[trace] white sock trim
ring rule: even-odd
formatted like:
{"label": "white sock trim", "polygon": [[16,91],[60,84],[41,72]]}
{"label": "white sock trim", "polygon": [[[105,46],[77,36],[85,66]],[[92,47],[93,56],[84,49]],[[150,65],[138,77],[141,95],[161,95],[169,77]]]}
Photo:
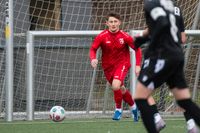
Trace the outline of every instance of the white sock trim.
{"label": "white sock trim", "polygon": [[131,110],[135,110],[137,107],[135,103],[131,106]]}
{"label": "white sock trim", "polygon": [[157,114],[154,114],[154,117],[155,123],[159,122],[161,119],[161,117],[159,113],[155,113]]}
{"label": "white sock trim", "polygon": [[189,119],[187,122],[187,128],[188,130],[192,129],[195,125],[195,123],[193,119]]}
{"label": "white sock trim", "polygon": [[122,109],[120,108],[116,108],[115,111],[123,112],[122,111]]}

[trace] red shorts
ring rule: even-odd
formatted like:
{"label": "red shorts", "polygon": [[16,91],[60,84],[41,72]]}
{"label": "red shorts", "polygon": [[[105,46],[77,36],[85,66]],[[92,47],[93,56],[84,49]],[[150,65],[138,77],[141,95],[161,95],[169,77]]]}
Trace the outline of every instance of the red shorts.
{"label": "red shorts", "polygon": [[111,85],[113,80],[113,79],[117,79],[121,81],[122,85],[125,83],[123,83],[126,76],[131,66],[130,65],[122,64],[121,64],[119,65],[114,68],[105,70],[104,73],[107,80]]}

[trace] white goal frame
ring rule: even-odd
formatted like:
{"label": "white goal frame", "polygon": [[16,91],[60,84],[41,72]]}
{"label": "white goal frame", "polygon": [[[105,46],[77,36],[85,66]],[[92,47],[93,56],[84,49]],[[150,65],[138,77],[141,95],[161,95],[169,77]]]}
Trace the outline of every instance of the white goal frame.
{"label": "white goal frame", "polygon": [[[33,120],[34,118],[34,75],[33,71],[34,61],[34,41],[36,37],[51,37],[49,36],[58,37],[93,37],[100,33],[102,31],[28,31],[27,34],[26,52],[27,56],[27,113],[27,120]],[[132,73],[134,73],[135,68],[133,67],[131,67],[130,74],[130,75],[130,89],[134,95],[134,89],[132,88],[135,88],[136,80],[135,74],[131,74]],[[92,81],[90,91],[90,96],[89,94],[87,105],[86,114],[90,112],[90,102],[93,86],[94,82]],[[200,36],[200,30],[186,30],[186,34],[189,35],[196,36]],[[131,50],[131,60],[132,66],[134,66],[135,60],[134,51]],[[131,30],[130,33],[131,37],[132,36],[137,33],[139,33],[142,31],[138,30]],[[94,80],[95,76],[95,69],[93,73],[93,78],[92,80]],[[196,79],[198,82],[199,73],[197,73],[196,76],[197,79]],[[198,68],[196,69],[200,70],[200,66],[198,63]],[[193,99],[195,94],[193,92]],[[194,85],[197,86],[197,85],[198,84]],[[105,111],[104,109],[103,113]],[[199,59],[200,61],[200,56]]]}

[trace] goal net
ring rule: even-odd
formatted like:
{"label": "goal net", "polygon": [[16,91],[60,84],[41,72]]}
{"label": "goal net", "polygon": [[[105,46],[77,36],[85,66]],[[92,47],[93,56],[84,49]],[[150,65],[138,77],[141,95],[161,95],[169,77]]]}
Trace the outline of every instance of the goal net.
{"label": "goal net", "polygon": [[[26,119],[27,91],[27,70],[26,66],[27,60],[26,41],[27,31],[55,31],[55,36],[38,36],[34,38],[34,63],[33,67],[34,77],[34,106],[35,118],[49,118],[47,113],[53,105],[62,105],[68,113],[68,116],[76,117],[79,113],[81,118],[90,116],[101,117],[106,116],[111,117],[114,108],[113,95],[112,91],[106,81],[101,68],[101,59],[97,70],[95,71],[91,68],[89,58],[89,48],[95,35],[87,36],[56,36],[56,31],[85,31],[92,30],[99,31],[105,29],[105,15],[110,11],[116,11],[122,16],[123,20],[121,28],[126,31],[135,30],[143,30],[145,27],[145,23],[143,9],[143,0],[13,0],[14,31],[14,99],[13,103],[14,119]],[[184,47],[185,51],[189,51],[187,58],[187,62],[185,70],[189,86],[195,94],[194,98],[197,103],[200,103],[199,92],[200,86],[198,74],[198,69],[200,45],[200,41],[199,36],[192,36],[188,36],[188,41]],[[4,8],[8,0],[1,0],[0,5],[0,17],[1,15],[0,26],[1,31],[0,44],[1,48],[0,55],[0,70],[1,74],[0,79],[0,117],[3,118],[5,111],[5,54],[5,40],[4,33],[6,16]],[[196,15],[199,3],[199,0],[177,0],[176,3],[182,10],[185,22],[186,29],[190,30],[193,28],[200,29],[199,24],[195,27],[193,27],[196,19]],[[182,111],[176,105],[173,98],[164,84],[161,90],[154,93],[160,111],[172,114]],[[128,75],[125,83],[129,89],[130,79]],[[127,105],[123,104],[124,110],[128,110]],[[129,114],[123,116],[129,116]]]}

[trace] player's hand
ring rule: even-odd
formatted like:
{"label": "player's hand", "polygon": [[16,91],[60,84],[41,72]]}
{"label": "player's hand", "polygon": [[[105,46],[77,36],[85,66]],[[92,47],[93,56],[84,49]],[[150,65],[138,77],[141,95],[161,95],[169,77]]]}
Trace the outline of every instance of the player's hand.
{"label": "player's hand", "polygon": [[97,59],[92,59],[91,64],[92,67],[95,68],[97,67],[98,61]]}
{"label": "player's hand", "polygon": [[145,37],[149,36],[149,29],[147,27],[144,31],[143,29],[142,36]]}
{"label": "player's hand", "polygon": [[136,66],[135,70],[136,76],[140,76],[139,75],[141,68],[140,66]]}

